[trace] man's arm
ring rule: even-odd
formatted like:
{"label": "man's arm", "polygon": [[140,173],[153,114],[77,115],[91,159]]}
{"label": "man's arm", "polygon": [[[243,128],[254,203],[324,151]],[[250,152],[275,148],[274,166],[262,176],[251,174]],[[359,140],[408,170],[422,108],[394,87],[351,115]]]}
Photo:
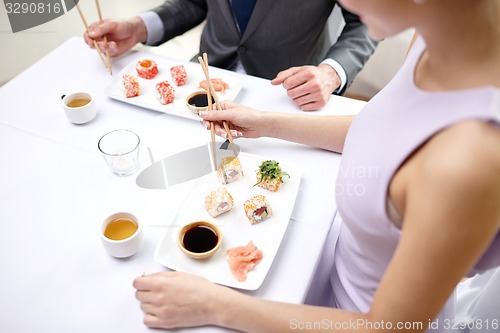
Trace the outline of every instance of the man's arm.
{"label": "man's arm", "polygon": [[160,41],[154,45],[159,45],[173,38],[186,32],[201,23],[205,19],[208,8],[206,0],[166,0],[163,4],[151,10],[158,14],[163,23],[163,35]]}
{"label": "man's arm", "polygon": [[369,36],[367,28],[360,20],[358,16],[342,8],[342,14],[346,23],[338,39],[328,52],[325,57],[332,59],[339,63],[345,71],[347,79],[347,81],[340,93],[342,95],[352,82],[357,74],[363,67],[366,62],[373,53],[378,44],[379,43]]}

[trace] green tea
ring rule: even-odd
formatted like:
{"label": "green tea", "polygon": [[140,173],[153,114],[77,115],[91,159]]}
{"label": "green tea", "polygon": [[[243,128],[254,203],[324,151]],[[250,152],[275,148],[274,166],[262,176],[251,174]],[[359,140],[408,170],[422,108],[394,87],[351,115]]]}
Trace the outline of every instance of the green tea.
{"label": "green tea", "polygon": [[67,105],[69,107],[75,108],[84,106],[90,103],[90,99],[86,98],[77,98],[68,102]]}
{"label": "green tea", "polygon": [[138,225],[132,220],[124,218],[119,218],[110,222],[106,227],[104,234],[108,239],[115,240],[122,240],[127,238],[133,235],[138,229]]}

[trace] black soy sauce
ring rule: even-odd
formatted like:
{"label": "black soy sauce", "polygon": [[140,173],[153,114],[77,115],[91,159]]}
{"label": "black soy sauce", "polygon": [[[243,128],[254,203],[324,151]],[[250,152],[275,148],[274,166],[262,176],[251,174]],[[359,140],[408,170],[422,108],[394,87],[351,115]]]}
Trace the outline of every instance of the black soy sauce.
{"label": "black soy sauce", "polygon": [[183,240],[183,244],[186,249],[191,252],[197,253],[201,253],[206,252],[214,248],[218,241],[218,237],[214,230],[204,225],[200,225],[192,228],[187,231],[184,235]]}
{"label": "black soy sauce", "polygon": [[[196,107],[206,107],[208,106],[207,99],[208,101],[207,94],[205,93],[199,93],[201,94],[197,94],[190,98],[189,97],[188,103]],[[212,98],[212,104],[216,102],[215,101],[213,97]]]}

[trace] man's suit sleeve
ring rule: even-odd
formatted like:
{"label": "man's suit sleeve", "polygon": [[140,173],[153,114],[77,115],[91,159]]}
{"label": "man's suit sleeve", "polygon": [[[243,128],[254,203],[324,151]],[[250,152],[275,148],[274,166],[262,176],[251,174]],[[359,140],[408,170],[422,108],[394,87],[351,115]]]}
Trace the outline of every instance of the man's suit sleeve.
{"label": "man's suit sleeve", "polygon": [[346,23],[337,41],[330,49],[325,57],[333,59],[339,63],[345,70],[347,77],[347,82],[340,94],[343,94],[347,88],[352,82],[357,74],[362,68],[377,46],[378,42],[372,39],[368,34],[367,27],[360,21],[358,16],[342,8],[342,14]]}
{"label": "man's suit sleeve", "polygon": [[207,10],[207,4],[206,0],[166,0],[163,4],[151,10],[155,12],[160,16],[164,26],[164,31],[162,39],[155,45],[159,45],[195,27],[199,24],[206,18]]}

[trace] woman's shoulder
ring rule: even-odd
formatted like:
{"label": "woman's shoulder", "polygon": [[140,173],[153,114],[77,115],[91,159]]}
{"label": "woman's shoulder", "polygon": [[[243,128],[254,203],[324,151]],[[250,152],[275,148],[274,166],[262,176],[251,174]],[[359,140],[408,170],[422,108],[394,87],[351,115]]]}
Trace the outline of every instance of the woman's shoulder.
{"label": "woman's shoulder", "polygon": [[426,178],[452,191],[466,191],[471,196],[477,195],[476,191],[491,191],[500,194],[500,125],[478,120],[467,120],[448,127],[432,137],[422,149],[421,164],[421,176]]}

